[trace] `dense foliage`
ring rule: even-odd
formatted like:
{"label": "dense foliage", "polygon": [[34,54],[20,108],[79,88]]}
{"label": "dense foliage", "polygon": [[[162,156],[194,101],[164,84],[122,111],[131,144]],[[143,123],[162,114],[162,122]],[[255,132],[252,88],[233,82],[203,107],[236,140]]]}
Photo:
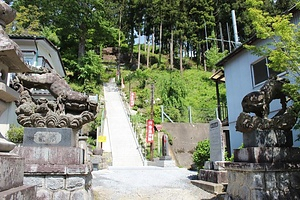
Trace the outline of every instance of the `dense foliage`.
{"label": "dense foliage", "polygon": [[199,142],[198,143],[193,154],[193,160],[197,168],[199,169],[203,168],[205,162],[209,160],[210,158],[210,143],[207,139]]}
{"label": "dense foliage", "polygon": [[[231,15],[230,11],[234,9],[236,12],[239,36],[241,42],[247,40],[253,31],[247,11],[247,4],[242,0],[235,1],[191,0],[184,1],[176,0],[171,2],[163,0],[146,1],[142,0],[118,1],[96,0],[26,0],[7,0],[18,12],[18,17],[9,29],[11,34],[30,34],[46,36],[60,48],[65,66],[72,74],[69,81],[76,82],[81,73],[81,68],[85,66],[79,64],[79,58],[85,56],[90,49],[100,55],[101,47],[122,47],[122,52],[126,53],[128,57],[125,61],[129,64],[128,67],[136,66],[137,56],[134,52],[135,39],[139,36],[144,35],[144,42],[153,45],[146,51],[170,56],[166,68],[177,68],[184,71],[184,57],[193,58],[198,67],[203,66],[206,70],[206,55],[211,56],[207,51],[218,41],[216,49],[222,49],[220,39],[233,41],[233,36],[227,37],[227,27],[232,29]],[[262,9],[271,13],[280,13],[291,7],[298,0],[282,1],[274,1],[264,0]],[[229,49],[229,42],[225,43],[225,49]],[[147,66],[151,67],[151,60],[147,60]],[[160,55],[158,65],[162,64]]]}
{"label": "dense foliage", "polygon": [[9,130],[7,131],[8,139],[12,142],[17,143],[21,143],[23,142],[24,128],[25,127],[19,126],[11,125]]}
{"label": "dense foliage", "polygon": [[[114,68],[119,68],[124,63],[126,69],[132,70],[129,75],[123,73],[122,75],[126,82],[132,82],[131,89],[137,93],[136,109],[148,116],[149,110],[151,83],[155,88],[155,102],[154,111],[156,120],[160,118],[159,110],[161,105],[165,105],[165,111],[176,121],[188,121],[188,107],[191,105],[193,121],[200,122],[206,122],[215,117],[216,99],[214,82],[208,79],[211,74],[199,70],[211,71],[215,70],[215,63],[225,56],[231,44],[225,41],[233,41],[232,34],[228,37],[226,33],[232,33],[231,10],[235,10],[236,14],[240,41],[243,42],[250,38],[258,26],[249,22],[255,17],[260,17],[259,13],[250,13],[247,8],[255,8],[255,3],[251,4],[242,0],[233,1],[221,0],[216,1],[210,0],[175,0],[171,2],[163,0],[146,1],[142,0],[118,1],[104,0],[12,0],[8,1],[18,12],[17,18],[7,29],[10,34],[22,34],[41,35],[46,37],[59,47],[67,74],[67,78],[72,87],[83,92],[92,93],[99,93],[101,83],[116,75],[115,71],[102,64],[101,52],[104,47],[116,47],[118,54]],[[261,0],[260,7],[262,12],[267,12],[272,16],[285,11],[299,0],[281,1]],[[299,59],[298,49],[291,49],[288,55]],[[287,60],[283,57],[274,54],[270,57],[276,62],[279,57],[283,63]],[[226,104],[224,89],[221,93],[222,103]],[[261,19],[263,26],[269,18]],[[284,36],[284,41],[288,42],[289,38]],[[286,35],[291,33],[288,29]],[[136,39],[140,41],[138,45]],[[273,32],[267,29],[265,31]]]}
{"label": "dense foliage", "polygon": [[[190,122],[188,110],[190,106],[191,112],[192,122],[196,123],[203,122],[208,122],[216,117],[215,113],[217,101],[216,97],[215,84],[211,79],[210,81],[211,72],[207,72],[195,69],[186,70],[180,75],[179,70],[174,70],[170,71],[153,69],[148,69],[146,70],[137,70],[133,72],[125,70],[121,71],[124,76],[125,84],[124,92],[129,96],[129,90],[136,93],[136,97],[134,109],[149,117],[150,113],[151,84],[154,84],[154,98],[155,102],[154,107],[154,118],[156,123],[161,123],[161,106],[164,106],[164,111],[174,122]],[[225,87],[224,83],[219,85],[222,103],[226,105]]]}

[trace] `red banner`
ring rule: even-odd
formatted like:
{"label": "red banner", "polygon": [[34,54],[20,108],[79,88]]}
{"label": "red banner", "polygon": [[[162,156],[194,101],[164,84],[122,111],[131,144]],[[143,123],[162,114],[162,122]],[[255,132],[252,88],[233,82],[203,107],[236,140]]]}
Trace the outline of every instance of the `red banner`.
{"label": "red banner", "polygon": [[149,143],[153,143],[154,137],[154,121],[152,120],[147,120],[146,129],[146,142]]}
{"label": "red banner", "polygon": [[134,105],[136,94],[135,92],[130,92],[130,107],[133,107]]}

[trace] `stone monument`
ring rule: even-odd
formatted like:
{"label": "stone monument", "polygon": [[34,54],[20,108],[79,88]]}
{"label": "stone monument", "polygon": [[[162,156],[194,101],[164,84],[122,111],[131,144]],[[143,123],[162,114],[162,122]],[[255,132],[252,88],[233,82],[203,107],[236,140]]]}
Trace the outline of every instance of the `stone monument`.
{"label": "stone monument", "polygon": [[161,155],[160,160],[170,160],[172,159],[170,155],[169,154],[169,139],[167,134],[163,134],[162,138],[161,142],[162,140],[162,157]]}
{"label": "stone monument", "polygon": [[[4,112],[9,105],[9,103],[14,101],[18,99],[18,93],[11,88],[6,85],[9,72],[25,72],[30,70],[24,63],[22,54],[17,44],[11,40],[8,36],[5,31],[5,26],[13,21],[16,15],[16,12],[8,6],[5,2],[1,1],[0,4],[0,115]],[[0,199],[16,199],[20,200],[31,199],[36,199],[36,187],[34,186],[23,185],[24,171],[24,158],[12,153],[8,153],[15,147],[15,144],[8,141],[3,137],[0,132]]]}
{"label": "stone monument", "polygon": [[196,184],[203,189],[208,191],[214,193],[218,194],[223,193],[227,185],[228,180],[227,177],[227,172],[224,167],[225,161],[225,137],[222,128],[222,122],[218,118],[209,122],[209,130],[210,152],[210,160],[205,162],[204,169],[200,169],[198,175],[198,179],[201,181],[195,181],[192,183]]}
{"label": "stone monument", "polygon": [[[287,106],[288,98],[283,89],[283,85],[288,82],[286,79],[271,77],[259,91],[252,92],[245,96],[242,101],[243,111],[237,119],[236,129],[243,133],[243,138],[244,148],[234,150],[234,162],[225,164],[228,171],[228,183],[227,194],[230,199],[259,200],[264,199],[300,199],[300,149],[293,147],[292,129],[296,122],[299,110],[294,104]],[[269,106],[273,99],[280,99],[282,107],[276,115],[269,119]],[[248,114],[253,112],[255,115]]]}
{"label": "stone monument", "polygon": [[176,164],[174,160],[172,160],[172,158],[169,153],[169,139],[167,134],[163,134],[161,138],[162,150],[162,155],[157,162],[157,166],[162,167],[176,167]]}
{"label": "stone monument", "polygon": [[[64,79],[51,69],[45,68],[39,69],[33,69],[29,72],[16,74],[12,82],[13,88],[19,92],[20,98],[15,102],[17,107],[16,111],[18,123],[25,127],[22,147],[16,147],[12,152],[25,158],[25,177],[24,181],[32,185],[37,185],[37,198],[42,199],[74,199],[87,200],[91,199],[91,177],[92,165],[86,158],[86,150],[79,147],[78,141],[79,133],[83,125],[94,120],[97,113],[97,103],[89,100],[88,96],[72,90]],[[42,89],[47,89],[53,98],[38,98],[34,97],[33,92]]]}

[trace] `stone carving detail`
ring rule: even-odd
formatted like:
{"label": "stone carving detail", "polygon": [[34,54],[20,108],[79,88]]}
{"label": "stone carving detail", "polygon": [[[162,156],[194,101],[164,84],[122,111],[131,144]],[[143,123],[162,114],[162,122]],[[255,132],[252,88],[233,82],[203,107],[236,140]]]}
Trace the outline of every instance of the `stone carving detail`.
{"label": "stone carving detail", "polygon": [[[236,130],[245,133],[249,133],[259,129],[261,131],[266,130],[291,130],[297,121],[298,114],[299,110],[292,106],[287,107],[287,103],[290,99],[287,94],[284,93],[283,88],[283,84],[289,82],[285,79],[275,77],[271,77],[261,88],[259,91],[255,91],[248,94],[243,98],[242,102],[243,112],[239,116],[237,120],[236,126]],[[282,106],[281,110],[272,118],[268,118],[269,113],[269,109],[270,103],[275,99],[279,99]],[[255,117],[250,115],[250,112],[255,113]]]}
{"label": "stone carving detail", "polygon": [[[66,127],[74,129],[80,128],[85,124],[95,119],[97,104],[98,103],[90,101],[86,95],[72,90],[65,80],[52,70],[45,69],[32,73],[28,73],[18,74],[13,80],[13,86],[20,94],[20,98],[16,102],[17,110],[16,108],[17,119],[20,124],[25,127],[42,127],[55,128]],[[34,99],[30,91],[31,88],[40,89],[47,89],[56,100],[49,100],[45,98]]]}

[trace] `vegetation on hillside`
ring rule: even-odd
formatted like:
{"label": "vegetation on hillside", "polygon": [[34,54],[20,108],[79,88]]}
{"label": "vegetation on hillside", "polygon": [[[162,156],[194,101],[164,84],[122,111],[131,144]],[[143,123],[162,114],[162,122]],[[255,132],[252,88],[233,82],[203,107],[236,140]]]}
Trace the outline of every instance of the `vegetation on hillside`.
{"label": "vegetation on hillside", "polygon": [[[161,123],[161,106],[164,106],[164,112],[175,122],[190,122],[188,110],[190,106],[191,112],[192,122],[196,123],[203,122],[208,122],[216,117],[215,111],[216,111],[217,104],[215,84],[210,78],[212,73],[198,70],[196,69],[185,70],[182,75],[178,70],[167,71],[165,70],[154,70],[148,69],[146,70],[137,70],[133,72],[123,71],[124,75],[125,85],[124,91],[129,97],[129,90],[136,93],[136,99],[134,109],[146,116],[150,117],[151,84],[154,84],[154,98],[155,102],[154,107],[154,118],[156,123]],[[220,87],[221,99],[224,104],[226,104],[225,89],[225,85],[221,83]]]}
{"label": "vegetation on hillside", "polygon": [[[58,0],[6,0],[18,12],[17,19],[6,30],[11,34],[34,35],[46,37],[60,48],[63,61],[68,74],[69,81],[78,84],[84,84],[82,80],[82,70],[90,71],[90,67],[82,63],[81,57],[90,57],[90,50],[100,55],[103,47],[119,47],[119,51],[122,55],[119,61],[124,62],[129,69],[141,68],[143,62],[148,68],[156,67],[160,69],[172,69],[176,68],[182,71],[189,68],[193,62],[200,69],[212,70],[214,64],[206,61],[211,57],[210,52],[218,50],[224,52],[224,48],[229,50],[229,42],[220,42],[221,36],[226,40],[233,41],[233,36],[227,37],[227,26],[231,29],[231,9],[236,11],[239,36],[241,42],[246,41],[253,32],[247,10],[247,4],[242,0],[231,2],[223,0],[219,1],[207,0],[189,0],[185,1],[177,0],[170,2],[163,0],[146,1],[142,0],[125,1],[89,0],[68,0],[64,1]],[[281,1],[273,1],[265,0],[262,9],[272,14],[281,13],[295,4],[299,0]],[[137,49],[134,42],[138,37],[142,44]],[[142,48],[146,53],[142,59],[138,56]],[[102,76],[96,78],[101,80],[106,77]],[[93,69],[93,73],[100,70]],[[93,66],[97,68],[98,64]]]}
{"label": "vegetation on hillside", "polygon": [[[295,69],[288,66],[299,66],[299,34],[290,24],[286,23],[286,19],[273,16],[284,12],[299,0],[282,1],[254,0],[247,2],[243,0],[230,1],[222,0],[217,1],[209,0],[176,0],[172,1],[158,0],[149,1],[139,0],[126,1],[96,0],[6,0],[16,9],[18,14],[16,20],[6,28],[9,34],[13,34],[45,36],[59,48],[67,74],[67,80],[74,89],[86,93],[100,93],[102,83],[115,76],[122,63],[122,75],[126,86],[124,90],[128,97],[130,91],[136,92],[137,97],[134,108],[139,113],[133,121],[145,121],[150,115],[150,103],[151,85],[154,84],[154,121],[159,124],[161,120],[160,108],[164,105],[164,110],[174,121],[183,122],[189,122],[189,115],[192,115],[192,122],[206,122],[215,117],[216,102],[215,83],[208,78],[215,69],[215,63],[227,54],[231,43],[219,41],[225,40],[234,41],[233,36],[225,37],[228,30],[227,26],[232,30],[230,10],[235,10],[237,18],[238,30],[240,42],[247,41],[253,33],[262,31],[264,36],[283,39],[285,46],[277,42],[278,48],[273,53],[269,51],[263,52],[277,64],[291,70]],[[118,49],[117,60],[113,67],[103,65],[101,53],[104,47],[114,47]],[[224,85],[220,84],[221,102],[226,105]],[[299,84],[289,86],[291,91],[299,91]],[[259,11],[248,12],[247,8],[255,8],[260,4]],[[193,112],[188,113],[189,106]],[[269,18],[264,14],[267,10]],[[135,38],[140,41],[136,45]]]}

